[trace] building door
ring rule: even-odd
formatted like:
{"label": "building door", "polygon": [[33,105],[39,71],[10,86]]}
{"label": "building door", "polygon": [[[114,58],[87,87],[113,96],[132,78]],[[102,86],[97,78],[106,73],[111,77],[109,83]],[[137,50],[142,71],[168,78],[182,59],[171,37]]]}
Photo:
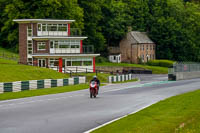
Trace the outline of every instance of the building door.
{"label": "building door", "polygon": [[46,60],[44,59],[38,59],[38,66],[41,67],[46,67]]}

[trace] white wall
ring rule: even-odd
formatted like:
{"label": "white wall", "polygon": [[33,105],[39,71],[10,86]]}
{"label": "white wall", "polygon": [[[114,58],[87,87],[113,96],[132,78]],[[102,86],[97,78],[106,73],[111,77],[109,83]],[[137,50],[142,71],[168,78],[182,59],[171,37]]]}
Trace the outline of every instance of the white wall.
{"label": "white wall", "polygon": [[[110,55],[109,57],[109,61],[115,63],[121,63],[121,54],[119,55]],[[115,56],[115,61],[114,59]]]}

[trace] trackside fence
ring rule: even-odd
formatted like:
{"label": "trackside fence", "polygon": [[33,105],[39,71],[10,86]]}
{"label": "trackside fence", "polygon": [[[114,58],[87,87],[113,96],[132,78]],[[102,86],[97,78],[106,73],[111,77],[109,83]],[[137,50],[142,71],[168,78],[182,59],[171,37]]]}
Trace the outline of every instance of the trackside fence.
{"label": "trackside fence", "polygon": [[86,77],[71,77],[73,78],[63,79],[51,79],[37,80],[23,81],[19,81],[7,83],[0,83],[0,93],[9,92],[16,92],[28,90],[33,90],[46,88],[50,88],[62,86],[74,85],[78,84],[82,84],[86,83]]}
{"label": "trackside fence", "polygon": [[132,74],[125,74],[127,75],[123,75],[109,76],[108,78],[108,82],[111,83],[117,82],[121,82],[134,79],[137,78]]}
{"label": "trackside fence", "polygon": [[19,61],[19,56],[18,56],[14,54],[9,54],[3,51],[2,53],[0,50],[0,58],[9,60],[18,61]]}
{"label": "trackside fence", "polygon": [[173,64],[173,66],[168,69],[168,79],[171,80],[189,79],[195,78],[199,78],[200,76],[200,63],[184,62],[177,62]]}

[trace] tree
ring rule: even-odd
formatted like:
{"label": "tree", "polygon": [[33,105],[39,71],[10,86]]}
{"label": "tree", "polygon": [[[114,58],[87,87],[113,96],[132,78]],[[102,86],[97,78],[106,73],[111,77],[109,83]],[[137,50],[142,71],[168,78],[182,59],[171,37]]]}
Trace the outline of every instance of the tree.
{"label": "tree", "polygon": [[2,21],[3,25],[4,24],[1,28],[1,30],[4,34],[1,36],[6,39],[4,41],[0,43],[6,44],[7,47],[11,47],[11,48],[15,47],[17,50],[18,36],[18,25],[12,21],[14,20],[12,19],[32,18],[43,18],[64,19],[75,19],[77,20],[73,25],[79,28],[83,29],[83,11],[79,6],[77,3],[77,0],[46,0],[36,1],[32,0],[28,1],[24,0],[12,0],[14,1],[6,5],[6,6],[3,12],[3,16],[7,16],[9,18]]}
{"label": "tree", "polygon": [[80,0],[79,2],[80,6],[84,9],[84,26],[85,28],[83,34],[84,32],[84,35],[88,36],[88,39],[83,42],[86,45],[93,45],[95,49],[95,52],[104,54],[105,50],[105,39],[102,33],[102,29],[101,25],[100,20],[103,19],[102,7],[104,3],[104,0]]}
{"label": "tree", "polygon": [[106,44],[107,42],[108,46],[118,46],[120,41],[125,35],[127,32],[128,26],[132,25],[131,24],[131,17],[128,13],[127,15],[128,4],[123,2],[122,0],[107,0],[104,5],[103,4],[102,10],[104,14],[103,13],[103,18],[101,21],[102,26],[102,30],[103,34],[106,39]]}

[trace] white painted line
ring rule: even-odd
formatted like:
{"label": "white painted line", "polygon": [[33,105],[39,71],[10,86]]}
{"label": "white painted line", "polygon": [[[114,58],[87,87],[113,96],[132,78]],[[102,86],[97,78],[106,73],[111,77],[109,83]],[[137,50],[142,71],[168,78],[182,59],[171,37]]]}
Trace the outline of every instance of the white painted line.
{"label": "white painted line", "polygon": [[121,119],[126,117],[130,115],[140,111],[156,103],[157,102],[152,102],[154,103],[148,104],[148,105],[141,108],[135,111],[123,116],[112,120],[101,125],[89,130],[84,132],[85,133],[89,133],[98,129],[109,124]]}

